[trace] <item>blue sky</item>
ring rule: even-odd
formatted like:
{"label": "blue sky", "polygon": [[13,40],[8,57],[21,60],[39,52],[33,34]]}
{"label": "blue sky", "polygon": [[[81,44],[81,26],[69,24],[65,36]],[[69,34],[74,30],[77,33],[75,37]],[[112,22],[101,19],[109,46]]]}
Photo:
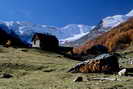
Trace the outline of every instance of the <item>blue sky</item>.
{"label": "blue sky", "polygon": [[103,18],[107,16],[111,16],[117,14],[125,14],[129,12],[129,11],[133,9],[133,0],[0,0],[0,20],[11,21],[22,21],[31,22],[37,24],[44,24],[58,26],[63,26],[69,24],[81,24],[94,25],[98,23]]}

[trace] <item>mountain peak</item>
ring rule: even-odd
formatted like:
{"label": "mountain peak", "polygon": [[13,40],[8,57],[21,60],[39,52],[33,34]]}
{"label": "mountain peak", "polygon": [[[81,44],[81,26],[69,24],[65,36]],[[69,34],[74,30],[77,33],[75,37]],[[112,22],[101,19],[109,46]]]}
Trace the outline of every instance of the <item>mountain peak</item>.
{"label": "mountain peak", "polygon": [[133,17],[133,8],[130,12],[125,15],[119,15],[109,16],[103,19],[102,22],[101,22],[104,28],[112,28],[117,26],[121,23],[127,21],[129,17]]}
{"label": "mountain peak", "polygon": [[127,14],[125,15],[127,16],[133,16],[133,9]]}

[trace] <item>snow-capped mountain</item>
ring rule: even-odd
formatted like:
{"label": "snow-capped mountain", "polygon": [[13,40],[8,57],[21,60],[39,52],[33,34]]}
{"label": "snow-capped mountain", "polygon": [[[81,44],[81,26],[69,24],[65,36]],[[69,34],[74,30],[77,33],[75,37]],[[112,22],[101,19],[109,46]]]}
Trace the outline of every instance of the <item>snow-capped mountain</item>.
{"label": "snow-capped mountain", "polygon": [[83,44],[87,41],[85,40],[90,40],[98,36],[103,34],[104,33],[109,31],[113,28],[126,21],[130,18],[133,17],[133,10],[131,10],[128,14],[122,15],[116,15],[107,17],[101,20],[99,24],[94,27],[96,28],[93,29],[87,34],[79,39],[65,44],[66,45],[71,45],[75,46],[78,45],[78,46]]}
{"label": "snow-capped mountain", "polygon": [[20,38],[25,44],[31,44],[31,40],[34,33],[48,33],[52,35],[55,35],[59,40],[61,45],[69,45],[74,46],[83,44],[86,40],[89,40],[94,38],[100,35],[105,32],[106,32],[122,23],[128,20],[128,18],[133,17],[133,10],[128,13],[129,14],[121,15],[116,15],[107,17],[102,20],[101,21],[98,25],[94,26],[90,26],[81,24],[73,24],[67,25],[63,27],[57,27],[53,26],[43,25],[34,24],[26,22],[12,21],[0,21],[0,28],[3,28],[9,34],[16,34],[13,36],[16,36]]}
{"label": "snow-capped mountain", "polygon": [[122,15],[116,15],[107,17],[102,20],[101,21],[97,26],[96,24],[96,27],[91,31],[93,32],[97,32],[101,33],[106,32],[117,26],[122,23],[126,21],[130,18],[133,17],[133,10],[131,10],[128,14]]}
{"label": "snow-capped mountain", "polygon": [[125,15],[116,15],[107,17],[103,19],[100,23],[100,24],[97,25],[95,29],[96,30],[98,30],[102,32],[106,32],[112,28],[113,28],[126,21],[131,17],[133,16],[133,9],[132,11]]}
{"label": "snow-capped mountain", "polygon": [[9,34],[13,35],[13,33],[19,37],[22,41],[23,42],[26,44],[31,44],[31,40],[34,33],[47,33],[55,36],[59,39],[60,43],[61,44],[62,44],[67,41],[68,42],[70,42],[76,40],[80,38],[88,33],[89,33],[90,30],[94,28],[93,27],[85,25],[81,25],[71,24],[64,27],[59,28],[59,27],[44,25],[33,24],[31,23],[23,22],[15,21],[17,22],[11,21],[1,21],[0,24],[0,28],[2,28]]}
{"label": "snow-capped mountain", "polygon": [[80,24],[81,25],[71,24],[66,26],[62,28],[61,27],[62,36],[59,38],[62,40],[59,40],[63,43],[62,44],[67,42],[71,42],[79,39],[89,33],[95,26],[82,25]]}

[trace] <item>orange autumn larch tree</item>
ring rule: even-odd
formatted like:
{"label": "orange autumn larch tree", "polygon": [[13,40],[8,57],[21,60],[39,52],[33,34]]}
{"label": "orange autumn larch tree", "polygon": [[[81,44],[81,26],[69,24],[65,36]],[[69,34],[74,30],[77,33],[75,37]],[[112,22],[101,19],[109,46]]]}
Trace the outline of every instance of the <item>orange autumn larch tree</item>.
{"label": "orange autumn larch tree", "polygon": [[97,45],[102,45],[108,48],[110,52],[111,51],[116,51],[116,50],[128,48],[131,44],[132,42],[133,44],[133,18],[130,18],[129,20],[112,29],[108,32],[104,33],[103,35],[99,36],[96,38],[92,40],[86,41],[87,42],[83,45],[79,47],[73,49],[73,53],[77,54],[86,53],[86,51],[92,47],[92,46]]}

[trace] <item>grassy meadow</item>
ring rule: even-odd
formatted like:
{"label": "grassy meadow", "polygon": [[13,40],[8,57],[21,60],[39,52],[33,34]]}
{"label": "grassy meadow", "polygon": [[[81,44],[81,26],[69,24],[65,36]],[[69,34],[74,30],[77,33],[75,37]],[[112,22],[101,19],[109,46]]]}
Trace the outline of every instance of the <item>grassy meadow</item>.
{"label": "grassy meadow", "polygon": [[[133,89],[133,80],[132,73],[131,71],[130,76],[126,76],[120,77],[119,76],[115,74],[111,75],[107,74],[93,73],[84,74],[80,73],[68,73],[67,71],[76,64],[80,62],[79,61],[71,60],[73,59],[66,58],[62,55],[55,53],[44,51],[42,51],[38,49],[15,48],[5,48],[1,47],[0,50],[0,89]],[[128,64],[128,58],[132,57],[133,55],[133,53],[128,54],[129,51],[132,49],[129,49],[122,54],[127,53],[127,54],[125,54],[126,58],[120,59],[120,65],[124,66],[125,67],[132,68],[133,66],[133,64]],[[117,79],[113,81],[109,80],[93,80],[93,78],[113,78]],[[72,81],[78,76],[82,76],[83,77],[83,81],[81,82],[76,82]],[[14,77],[8,78],[3,78],[2,76],[4,73],[9,74],[10,74]]]}

